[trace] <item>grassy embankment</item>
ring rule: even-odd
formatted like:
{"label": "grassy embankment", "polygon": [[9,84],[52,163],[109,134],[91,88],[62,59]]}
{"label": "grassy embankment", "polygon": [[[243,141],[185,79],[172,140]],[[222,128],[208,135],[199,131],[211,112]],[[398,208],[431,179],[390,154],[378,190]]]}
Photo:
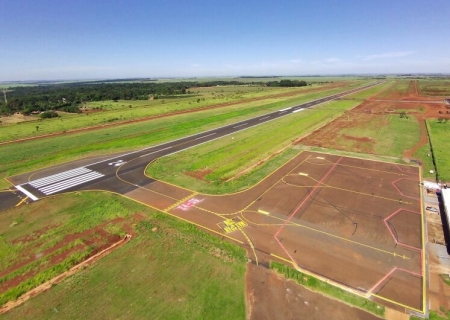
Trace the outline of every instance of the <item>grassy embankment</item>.
{"label": "grassy embankment", "polygon": [[[60,136],[44,139],[0,146],[0,178],[2,178],[64,162],[85,156],[137,149],[141,147],[154,145],[231,123],[235,122],[307,101],[340,91],[335,89],[324,92],[309,94],[304,94],[294,98],[280,100],[280,98],[235,105],[225,108],[204,111],[193,114],[184,114],[166,118],[156,119],[149,122],[134,123],[117,127],[111,127],[93,131]],[[7,187],[7,183],[2,179],[0,183],[0,189]]]}
{"label": "grassy embankment", "polygon": [[271,262],[270,268],[275,270],[286,278],[294,280],[301,285],[309,289],[339,300],[351,305],[383,317],[385,312],[385,308],[367,299],[348,292],[308,275],[302,273],[285,265],[275,262]]}
{"label": "grassy embankment", "polygon": [[[2,270],[18,257],[19,253],[27,250],[32,256],[44,247],[34,247],[32,243],[25,245],[11,243],[14,239],[41,230],[42,234],[33,244],[48,241],[55,242],[66,234],[78,232],[121,217],[128,219],[138,212],[141,217],[134,225],[137,235],[128,242],[91,266],[79,272],[1,317],[3,319],[23,319],[32,314],[34,319],[110,319],[114,318],[151,319],[245,319],[244,281],[245,267],[245,250],[204,233],[193,226],[147,208],[123,198],[105,193],[88,193],[61,195],[58,201],[47,199],[25,206],[18,207],[2,214],[2,225],[7,226],[16,221],[15,225],[5,228],[2,240],[1,257]],[[47,272],[33,279],[31,287],[54,275]],[[8,297],[1,295],[2,303]],[[65,267],[56,271],[64,272]]]}
{"label": "grassy embankment", "polygon": [[450,182],[450,150],[448,147],[448,138],[450,135],[450,125],[449,121],[439,121],[435,119],[428,119],[427,124],[432,146],[436,164],[437,175],[439,180]]}

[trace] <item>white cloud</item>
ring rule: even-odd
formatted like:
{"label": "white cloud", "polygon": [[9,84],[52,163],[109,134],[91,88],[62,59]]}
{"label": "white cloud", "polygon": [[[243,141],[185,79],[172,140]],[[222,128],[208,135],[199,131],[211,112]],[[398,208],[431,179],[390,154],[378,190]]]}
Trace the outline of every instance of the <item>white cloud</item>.
{"label": "white cloud", "polygon": [[392,58],[403,57],[408,56],[413,54],[415,52],[409,51],[400,51],[396,52],[388,52],[377,54],[368,55],[364,56],[359,56],[362,60],[367,61],[377,59],[383,59]]}

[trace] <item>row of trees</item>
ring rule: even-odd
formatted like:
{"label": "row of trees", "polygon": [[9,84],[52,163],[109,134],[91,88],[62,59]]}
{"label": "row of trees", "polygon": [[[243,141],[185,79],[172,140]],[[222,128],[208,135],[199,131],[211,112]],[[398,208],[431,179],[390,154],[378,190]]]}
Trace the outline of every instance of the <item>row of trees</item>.
{"label": "row of trees", "polygon": [[[237,81],[217,81],[201,82],[183,81],[181,82],[169,82],[165,83],[151,82],[118,82],[114,83],[96,82],[85,82],[61,84],[56,84],[9,88],[7,92],[7,103],[4,98],[0,100],[0,114],[12,114],[16,112],[27,114],[37,111],[59,110],[69,112],[80,112],[79,107],[85,102],[94,101],[117,100],[147,100],[151,96],[155,98],[169,96],[189,94],[189,89],[195,87],[225,86],[228,85],[246,85],[250,84]],[[267,83],[259,82],[253,82],[252,85],[288,87],[295,87],[308,85],[303,81],[282,80],[280,81],[272,81]]]}

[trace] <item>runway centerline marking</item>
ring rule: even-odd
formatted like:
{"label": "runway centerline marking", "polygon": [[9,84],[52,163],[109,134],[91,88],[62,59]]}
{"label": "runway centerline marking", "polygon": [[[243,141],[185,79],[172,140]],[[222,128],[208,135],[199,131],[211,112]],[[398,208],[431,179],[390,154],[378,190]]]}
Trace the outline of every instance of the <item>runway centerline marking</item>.
{"label": "runway centerline marking", "polygon": [[212,133],[201,137],[199,137],[193,140],[197,140],[205,138],[216,134],[217,133]]}
{"label": "runway centerline marking", "polygon": [[158,152],[166,150],[172,148],[171,146],[169,147],[168,147],[154,151],[153,152],[142,155],[139,157],[144,157]]}

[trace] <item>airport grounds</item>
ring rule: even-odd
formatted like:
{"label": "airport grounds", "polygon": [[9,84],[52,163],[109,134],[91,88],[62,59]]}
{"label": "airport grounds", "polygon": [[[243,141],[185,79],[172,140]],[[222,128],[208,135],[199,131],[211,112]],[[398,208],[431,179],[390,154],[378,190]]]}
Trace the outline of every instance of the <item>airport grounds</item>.
{"label": "airport grounds", "polygon": [[[313,304],[317,307],[306,312],[311,319],[321,319],[335,305],[339,305],[347,319],[386,317],[395,307],[380,299],[375,303],[363,298],[346,298],[349,292],[331,289],[315,281],[309,281],[310,274],[295,275],[294,264],[274,258],[265,265],[255,265],[248,247],[226,241],[198,227],[121,196],[97,191],[64,194],[32,203],[18,203],[15,208],[2,213],[0,302],[13,301],[25,293],[101,252],[130,235],[129,241],[38,295],[4,314],[4,318],[23,318],[32,314],[37,318],[145,318],[149,314],[161,319],[197,318],[232,319],[257,318],[270,311],[262,309],[269,303],[279,305],[280,320],[297,298],[305,305]],[[155,161],[148,166],[146,174],[158,180],[203,194],[226,195],[250,188],[305,151],[406,166],[421,164],[421,179],[450,181],[450,155],[446,143],[450,128],[448,111],[450,106],[444,99],[450,96],[450,82],[445,80],[387,78],[383,84],[238,133]],[[298,88],[273,88],[245,85],[192,89],[192,96],[144,101],[106,101],[86,104],[84,113],[76,115],[61,113],[59,118],[43,120],[17,115],[2,119],[0,153],[1,192],[10,192],[8,177],[71,161],[128,151],[150,146],[364,85],[373,79],[355,78],[319,78],[314,85]],[[445,317],[449,306],[430,311],[430,317]],[[286,278],[298,279],[299,287]],[[426,307],[420,304],[412,308],[422,310]]]}

